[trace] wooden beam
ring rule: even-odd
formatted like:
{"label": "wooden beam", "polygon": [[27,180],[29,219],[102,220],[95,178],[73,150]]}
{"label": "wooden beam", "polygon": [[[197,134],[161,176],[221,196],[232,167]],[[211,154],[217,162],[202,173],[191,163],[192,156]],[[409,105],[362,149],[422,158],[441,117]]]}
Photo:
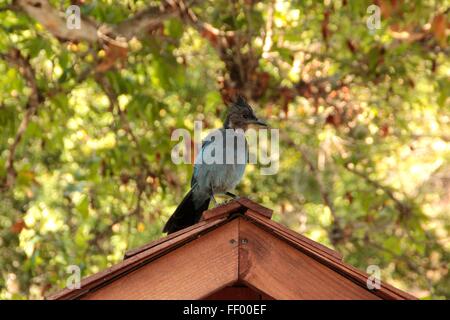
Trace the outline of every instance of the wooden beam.
{"label": "wooden beam", "polygon": [[66,288],[47,297],[50,300],[56,300],[77,299],[91,291],[94,291],[98,288],[140,267],[166,254],[170,251],[174,250],[199,237],[205,232],[217,227],[226,221],[226,218],[213,220],[209,222],[197,224],[189,228],[176,232],[177,237],[167,237],[156,241],[157,245],[152,246],[152,243],[142,251],[137,252],[122,262],[98,273],[92,275],[82,280],[80,289],[70,289]]}
{"label": "wooden beam", "polygon": [[202,232],[207,231],[215,226],[225,221],[227,219],[217,219],[214,221],[201,221],[196,224],[172,233],[164,237],[151,242],[137,248],[132,249],[126,252],[123,259],[128,259],[140,253],[156,247],[160,250],[164,250],[165,247],[175,241],[177,241],[182,238],[191,237],[198,237]]}
{"label": "wooden beam", "polygon": [[277,223],[273,221],[260,216],[259,214],[251,210],[249,210],[244,214],[251,218],[251,219],[269,232],[275,234],[281,238],[284,239],[292,244],[302,250],[306,250],[317,255],[322,256],[326,259],[330,259],[338,262],[342,262],[342,255],[339,253],[323,245],[308,238],[289,229],[281,224]]}
{"label": "wooden beam", "polygon": [[233,201],[226,204],[218,206],[218,207],[205,211],[202,214],[201,221],[216,219],[222,217],[228,217],[230,214],[245,210],[240,203],[236,201]]}
{"label": "wooden beam", "polygon": [[237,281],[238,277],[238,221],[234,220],[222,226],[214,232],[209,233],[177,249],[170,252],[165,256],[150,263],[83,297],[90,300],[99,299],[153,299],[157,300],[174,299],[198,299],[208,296],[219,288],[223,288]]}
{"label": "wooden beam", "polygon": [[269,220],[272,218],[273,210],[269,208],[263,206],[258,203],[251,200],[247,198],[240,198],[236,200],[238,202],[245,207],[265,218]]}
{"label": "wooden beam", "polygon": [[369,291],[329,268],[280,239],[250,222],[239,217],[240,246],[239,251],[239,279],[250,286],[277,299],[354,299],[374,300],[381,299]]}
{"label": "wooden beam", "polygon": [[[284,226],[275,222],[264,218],[249,209],[245,214],[254,223],[261,227],[268,232],[286,241],[291,245],[310,256],[317,257],[317,260],[329,268],[349,279],[353,282],[363,287],[366,286],[368,275],[356,268],[343,262],[342,255],[337,252],[287,228]],[[417,298],[392,286],[385,282],[381,282],[381,288],[372,293],[383,299],[392,300],[416,300]]]}

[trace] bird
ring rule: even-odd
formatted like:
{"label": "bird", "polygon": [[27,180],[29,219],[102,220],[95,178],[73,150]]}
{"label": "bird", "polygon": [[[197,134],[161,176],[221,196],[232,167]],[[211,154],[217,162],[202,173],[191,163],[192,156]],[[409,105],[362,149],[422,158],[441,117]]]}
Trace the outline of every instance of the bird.
{"label": "bird", "polygon": [[[217,205],[214,195],[221,194],[234,198],[238,197],[231,192],[243,177],[248,159],[248,146],[245,136],[245,131],[251,126],[267,127],[266,122],[256,116],[252,108],[243,96],[237,95],[230,104],[222,128],[214,130],[202,141],[202,145],[197,155],[191,180],[191,188],[164,226],[163,231],[169,234],[193,225],[199,221],[203,212],[208,209],[211,200]],[[224,161],[210,161],[215,157]],[[238,140],[245,142],[242,146]]]}

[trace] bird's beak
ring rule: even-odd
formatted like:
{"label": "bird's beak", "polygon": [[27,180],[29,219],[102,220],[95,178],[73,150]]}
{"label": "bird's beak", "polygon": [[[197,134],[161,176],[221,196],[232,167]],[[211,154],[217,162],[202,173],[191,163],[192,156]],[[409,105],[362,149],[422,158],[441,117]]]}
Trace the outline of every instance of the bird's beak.
{"label": "bird's beak", "polygon": [[255,124],[259,126],[266,127],[268,127],[268,124],[264,121],[260,119],[255,119],[257,120],[254,120],[253,124]]}

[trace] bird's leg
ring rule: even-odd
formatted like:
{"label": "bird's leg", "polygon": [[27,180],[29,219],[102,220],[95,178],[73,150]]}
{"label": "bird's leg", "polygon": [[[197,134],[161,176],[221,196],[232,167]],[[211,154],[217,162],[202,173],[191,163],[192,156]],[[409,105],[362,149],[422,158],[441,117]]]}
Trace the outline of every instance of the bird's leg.
{"label": "bird's leg", "polygon": [[211,194],[211,197],[213,201],[214,207],[217,207],[218,205],[218,203],[213,194]]}
{"label": "bird's leg", "polygon": [[222,193],[225,195],[231,198],[229,199],[228,199],[222,202],[221,204],[226,204],[235,200],[239,199],[240,197],[232,193],[227,191],[228,192]]}
{"label": "bird's leg", "polygon": [[214,207],[217,207],[218,206],[218,202],[216,200],[214,196],[214,190],[212,186],[211,187],[211,192],[210,190],[211,194],[210,195],[214,205]]}

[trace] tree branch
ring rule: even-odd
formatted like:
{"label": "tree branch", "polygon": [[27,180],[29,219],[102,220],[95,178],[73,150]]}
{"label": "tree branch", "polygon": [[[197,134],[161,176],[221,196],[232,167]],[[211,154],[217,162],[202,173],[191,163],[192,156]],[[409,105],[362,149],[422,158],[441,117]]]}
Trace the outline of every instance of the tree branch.
{"label": "tree branch", "polygon": [[31,17],[37,21],[58,39],[68,41],[86,41],[92,43],[99,41],[98,32],[98,28],[97,24],[90,20],[81,17],[81,29],[69,29],[67,26],[67,21],[64,13],[60,12],[50,5],[47,0],[16,0],[15,3]]}
{"label": "tree branch", "polygon": [[329,233],[329,237],[331,242],[335,245],[343,238],[344,232],[342,228],[340,219],[337,214],[334,204],[331,198],[330,192],[322,179],[320,170],[316,165],[310,158],[306,149],[302,146],[297,145],[287,134],[282,134],[283,137],[288,145],[297,149],[300,153],[303,159],[309,168],[315,179],[318,185],[320,194],[323,202],[325,206],[329,208],[332,219],[332,227]]}
{"label": "tree branch", "polygon": [[232,41],[236,35],[236,32],[232,31],[223,31],[218,29],[213,26],[198,19],[194,12],[186,5],[184,1],[180,0],[167,0],[167,2],[171,7],[176,8],[179,15],[182,20],[191,26],[198,31],[200,35],[210,42],[213,47],[217,49],[221,49],[225,46],[228,46],[228,41]]}
{"label": "tree branch", "polygon": [[411,208],[400,200],[394,195],[394,191],[389,187],[383,185],[377,181],[374,180],[369,177],[364,173],[360,172],[357,170],[352,168],[347,164],[345,164],[344,167],[346,170],[364,179],[365,181],[373,186],[378,189],[383,190],[384,193],[394,202],[397,209],[403,217],[408,216],[411,212]]}
{"label": "tree branch", "polygon": [[148,163],[142,152],[139,141],[134,133],[126,116],[126,115],[120,108],[117,95],[106,77],[100,74],[96,78],[97,83],[98,83],[106,95],[110,103],[110,111],[114,116],[114,109],[116,109],[119,116],[119,119],[125,131],[129,136],[133,142],[138,152],[139,159],[142,165],[149,174],[150,170],[148,164]]}
{"label": "tree branch", "polygon": [[6,164],[6,178],[5,187],[8,188],[12,187],[16,178],[16,172],[14,166],[14,161],[17,147],[21,141],[26,130],[30,122],[31,118],[36,112],[41,101],[42,100],[38,89],[34,70],[26,57],[24,57],[18,49],[11,49],[8,53],[0,54],[0,58],[4,59],[10,66],[16,67],[24,78],[27,84],[31,89],[31,93],[28,100],[25,113],[17,131],[13,142],[9,148],[9,152]]}
{"label": "tree branch", "polygon": [[119,24],[115,29],[114,27],[114,32],[121,36],[125,37],[126,39],[130,39],[136,36],[137,37],[144,32],[152,29],[158,26],[161,22],[170,17],[175,16],[176,12],[176,8],[165,4],[158,7],[149,7],[139,12],[135,15]]}
{"label": "tree branch", "polygon": [[176,8],[166,3],[160,6],[151,6],[139,12],[116,26],[109,26],[98,22],[86,17],[81,17],[81,29],[69,29],[67,26],[67,19],[64,12],[61,12],[53,7],[47,0],[15,0],[16,5],[41,24],[53,35],[61,41],[86,41],[90,43],[97,43],[102,41],[119,46],[125,46],[127,40],[137,37],[147,30],[151,29],[159,24],[168,17],[176,15]]}
{"label": "tree branch", "polygon": [[[242,35],[234,31],[223,31],[198,19],[194,13],[183,0],[164,0],[160,6],[150,6],[115,26],[103,24],[86,17],[81,17],[81,29],[68,29],[65,13],[52,7],[48,0],[15,0],[15,5],[20,8],[30,16],[44,26],[50,33],[61,41],[85,41],[91,44],[99,44],[107,48],[111,53],[109,60],[96,71],[103,72],[109,69],[114,63],[116,59],[125,57],[128,45],[127,41],[140,36],[158,26],[166,19],[173,16],[178,16],[186,24],[191,26],[217,50],[219,56],[226,66],[232,84],[227,86],[233,90],[252,92],[253,87],[257,86],[254,81],[250,81],[249,77],[254,77],[255,71],[258,65],[258,58],[252,54],[243,54],[240,49],[251,40],[245,40]],[[239,65],[236,56],[242,60]]]}

